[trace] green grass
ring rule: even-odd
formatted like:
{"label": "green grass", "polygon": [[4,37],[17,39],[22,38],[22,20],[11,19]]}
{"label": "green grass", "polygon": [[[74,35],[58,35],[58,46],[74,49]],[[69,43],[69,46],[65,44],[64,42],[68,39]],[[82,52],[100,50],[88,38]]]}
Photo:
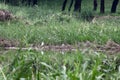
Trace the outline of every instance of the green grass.
{"label": "green grass", "polygon": [[20,40],[18,41],[22,42],[26,42],[27,44],[34,43],[39,43],[44,42],[46,44],[61,44],[63,43],[74,44],[78,42],[85,41],[94,41],[98,43],[104,43],[110,39],[118,43],[120,43],[120,36],[119,38],[120,32],[119,34],[120,29],[119,24],[119,20],[117,21],[116,19],[116,22],[108,21],[103,20],[96,23],[95,24],[78,20],[74,19],[71,18],[69,22],[65,21],[60,22],[56,21],[55,22],[53,21],[43,22],[39,21],[32,24],[34,25],[29,25],[14,21],[10,23],[9,22],[4,24],[2,23],[1,22],[2,26],[0,26],[0,36],[4,38]]}
{"label": "green grass", "polygon": [[107,80],[118,80],[120,79],[119,74],[120,74],[119,69],[119,59],[120,59],[119,55],[117,56],[107,56],[106,54],[94,52],[83,53],[80,51],[64,53],[64,54],[57,52],[45,52],[27,51],[9,51],[5,54],[1,54],[0,58],[1,60],[1,64],[0,68],[1,68],[0,74],[0,78],[3,80],[5,80],[3,77],[7,78],[9,80],[9,79],[18,80],[21,78],[25,78],[25,80],[34,80],[32,79],[39,80],[57,80],[55,79],[62,80],[102,80],[100,79]]}
{"label": "green grass", "polygon": [[[61,9],[60,3],[62,3],[63,2],[58,3],[58,4],[59,5],[55,7],[54,5],[51,5],[51,3],[47,3],[47,5],[41,6],[40,5],[35,7],[23,6],[13,6],[1,4],[0,8],[6,9],[11,11],[15,15],[20,19],[6,22],[0,22],[0,37],[6,38],[9,39],[15,39],[21,42],[26,44],[35,43],[39,43],[43,42],[46,44],[60,44],[64,43],[73,44],[83,41],[95,41],[95,42],[103,44],[104,43],[110,39],[118,43],[120,43],[119,32],[120,29],[119,26],[118,27],[120,21],[119,18],[117,20],[115,19],[110,20],[108,19],[97,20],[96,23],[88,22],[83,20],[82,18],[89,18],[89,16],[98,15],[99,11],[95,12],[92,12],[92,3],[88,6],[83,6],[88,3],[84,1],[83,0],[82,14],[76,18],[76,16],[72,14],[72,11],[69,16],[69,14],[62,14],[62,12],[60,12],[60,7]],[[110,7],[111,5],[106,4],[106,8],[110,10]],[[119,11],[119,4],[118,6],[118,13]],[[54,3],[55,5],[58,5],[57,4]],[[114,15],[118,15],[120,14],[116,14]],[[104,14],[107,15],[108,13]],[[109,3],[111,3],[110,1]],[[40,4],[42,4],[41,2]],[[106,11],[108,11],[107,9]]]}
{"label": "green grass", "polygon": [[[100,14],[98,8],[97,12],[92,12],[92,1],[90,1],[84,0],[82,6],[82,10],[81,14],[70,12],[70,13],[66,11],[62,13],[61,8],[62,0],[50,3],[49,1],[45,0],[46,4],[41,1],[38,6],[33,7],[25,6],[17,6],[5,5],[2,3],[0,3],[0,8],[10,10],[18,19],[10,21],[4,22],[0,22],[0,38],[3,38],[13,40],[17,40],[22,44],[20,45],[25,44],[24,48],[25,47],[30,45],[28,44],[40,44],[44,42],[45,44],[49,45],[70,44],[75,45],[80,42],[91,41],[89,42],[94,42],[98,44],[104,44],[109,40],[111,40],[117,43],[120,43],[120,26],[119,28],[120,22],[120,18],[113,18],[109,19],[105,18],[96,19],[95,23],[92,22],[88,20],[91,16],[95,15],[100,16],[106,16],[110,15],[115,16],[119,16],[120,10],[120,3],[118,6],[117,13],[115,14],[110,14],[110,9],[112,1],[108,0],[106,0],[106,13],[104,14]],[[0,80],[19,80],[20,78],[27,80],[119,80],[120,71],[119,67],[120,63],[119,61],[120,59],[120,55],[112,55],[114,56],[107,55],[103,53],[96,52],[89,50],[85,53],[84,51],[66,52],[64,53],[47,51],[45,52],[39,52],[31,50],[21,51],[22,50],[10,51],[3,51],[0,47]]]}

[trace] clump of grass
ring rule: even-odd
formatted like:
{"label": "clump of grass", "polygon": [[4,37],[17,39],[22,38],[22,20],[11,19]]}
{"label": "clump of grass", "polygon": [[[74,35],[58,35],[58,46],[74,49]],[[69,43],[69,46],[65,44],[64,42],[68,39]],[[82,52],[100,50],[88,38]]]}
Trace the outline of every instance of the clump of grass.
{"label": "clump of grass", "polygon": [[91,22],[93,20],[94,16],[93,12],[91,11],[82,11],[80,15],[80,19],[81,18],[86,21]]}
{"label": "clump of grass", "polygon": [[[119,79],[119,66],[118,61],[120,58],[119,56],[113,56],[115,57],[108,56],[105,54],[96,52],[92,52],[84,53],[84,54],[80,51],[73,52],[67,53],[62,54],[58,52],[38,52],[30,50],[28,51],[17,51],[15,54],[14,52],[11,54],[15,56],[10,56],[14,58],[11,58],[13,59],[5,57],[5,59],[11,59],[9,63],[7,62],[9,61],[4,61],[5,64],[2,65],[2,69],[7,79],[12,79],[17,80],[22,78],[25,79],[33,80],[34,79],[38,80],[43,79],[50,79],[54,80],[58,79],[69,80],[67,79],[73,80],[77,80],[81,79],[86,80],[99,80],[103,79],[107,80],[114,79]],[[6,67],[6,64],[9,64],[9,66],[7,65]],[[0,77],[2,77],[1,73],[0,75],[1,75]],[[9,53],[10,52],[6,53],[9,54]],[[7,54],[2,54],[5,55]]]}

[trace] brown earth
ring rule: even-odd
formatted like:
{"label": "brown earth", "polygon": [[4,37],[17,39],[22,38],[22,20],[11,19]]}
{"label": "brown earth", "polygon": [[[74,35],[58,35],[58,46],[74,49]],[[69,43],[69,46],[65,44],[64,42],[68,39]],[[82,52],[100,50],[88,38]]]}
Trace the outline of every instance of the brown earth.
{"label": "brown earth", "polygon": [[[30,46],[30,47],[25,48],[21,48],[23,50],[30,50],[45,51],[54,51],[65,52],[69,52],[79,50],[85,53],[88,53],[86,52],[90,50],[93,51],[106,53],[113,54],[120,53],[120,44],[118,44],[113,41],[109,40],[105,45],[97,45],[99,44],[88,42],[90,41],[85,42],[81,42],[75,45],[64,44],[60,45],[50,45],[38,44],[34,45],[36,44]],[[11,40],[0,38],[0,46],[2,49],[9,50],[16,50],[21,49],[18,47],[20,44],[19,42],[15,40]]]}
{"label": "brown earth", "polygon": [[0,47],[4,47],[2,48],[9,47],[17,47],[19,44],[19,42],[15,40],[3,39],[5,38],[0,38]]}
{"label": "brown earth", "polygon": [[11,20],[14,18],[13,15],[10,11],[2,9],[0,9],[0,21],[4,21]]}
{"label": "brown earth", "polygon": [[109,15],[105,16],[107,15],[103,16],[95,15],[97,16],[94,16],[93,20],[92,18],[92,23],[96,23],[98,21],[111,20],[120,20],[120,16],[113,16]]}

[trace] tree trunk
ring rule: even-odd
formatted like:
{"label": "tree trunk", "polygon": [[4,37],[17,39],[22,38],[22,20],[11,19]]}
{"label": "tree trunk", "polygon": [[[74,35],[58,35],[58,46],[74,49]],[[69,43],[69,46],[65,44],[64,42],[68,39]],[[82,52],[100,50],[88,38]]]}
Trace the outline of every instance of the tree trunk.
{"label": "tree trunk", "polygon": [[94,3],[94,7],[93,10],[96,11],[97,9],[97,0],[94,0],[93,5]]}
{"label": "tree trunk", "polygon": [[81,4],[82,0],[75,0],[74,10],[75,12],[79,11],[80,13],[81,9]]}
{"label": "tree trunk", "polygon": [[68,11],[70,11],[73,4],[73,0],[71,0],[71,1]]}
{"label": "tree trunk", "polygon": [[5,5],[7,3],[9,3],[9,0],[4,0]]}
{"label": "tree trunk", "polygon": [[62,11],[64,11],[67,3],[67,0],[64,0],[62,8]]}
{"label": "tree trunk", "polygon": [[119,0],[114,0],[111,8],[111,13],[115,13],[116,11],[116,10]]}
{"label": "tree trunk", "polygon": [[37,5],[38,1],[39,0],[33,0],[33,5]]}
{"label": "tree trunk", "polygon": [[100,5],[100,13],[104,13],[105,11],[105,7],[104,0],[101,0]]}

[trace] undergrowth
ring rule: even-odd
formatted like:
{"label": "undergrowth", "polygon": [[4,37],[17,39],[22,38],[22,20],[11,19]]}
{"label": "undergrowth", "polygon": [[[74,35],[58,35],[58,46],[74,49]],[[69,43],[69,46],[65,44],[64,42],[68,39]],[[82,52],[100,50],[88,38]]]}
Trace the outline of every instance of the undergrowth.
{"label": "undergrowth", "polygon": [[7,52],[7,55],[15,54],[13,55],[15,56],[7,57],[6,54],[2,54],[2,56],[0,56],[0,59],[2,59],[3,64],[1,64],[0,71],[0,78],[3,80],[10,79],[17,80],[21,79],[30,80],[68,80],[106,80],[118,80],[120,79],[119,74],[120,74],[119,65],[119,59],[120,59],[119,55],[117,56],[109,56],[105,54],[101,53],[95,52],[84,53],[80,51],[63,53],[55,52],[38,52],[30,50],[31,51],[14,51],[16,52],[11,51]]}

